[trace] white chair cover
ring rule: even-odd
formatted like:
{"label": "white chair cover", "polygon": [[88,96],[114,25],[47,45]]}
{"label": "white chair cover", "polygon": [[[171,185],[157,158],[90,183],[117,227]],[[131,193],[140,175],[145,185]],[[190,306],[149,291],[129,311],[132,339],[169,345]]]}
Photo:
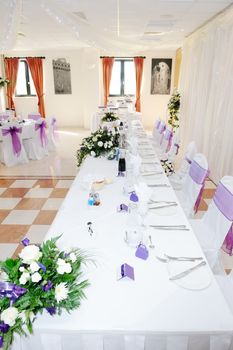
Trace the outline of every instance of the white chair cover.
{"label": "white chair cover", "polygon": [[29,114],[28,115],[28,119],[32,119],[36,121],[40,119],[41,119],[41,115],[38,113],[31,113]]}
{"label": "white chair cover", "polygon": [[[188,173],[192,159],[193,159],[197,152],[196,143],[193,141],[189,143],[186,150],[184,158],[179,169],[179,170],[169,177],[169,180],[172,186],[175,190],[181,190],[182,186],[184,183],[188,174]],[[176,151],[174,148],[174,152]]]}
{"label": "white chair cover", "polygon": [[[36,131],[36,126],[40,125],[44,122],[45,122],[44,118],[41,118],[35,122],[35,125],[32,137],[23,141],[25,149],[27,153],[28,158],[34,160],[39,160],[48,155],[48,143],[46,142],[42,145],[40,132],[40,128],[39,127]],[[47,139],[47,134],[46,137]]]}
{"label": "white chair cover", "polygon": [[[189,174],[188,174],[183,185],[181,190],[179,191],[175,191],[177,196],[184,211],[187,216],[188,217],[192,217],[194,213],[194,206],[198,198],[200,192],[202,188],[202,184],[196,183]],[[208,163],[206,158],[202,153],[201,155],[200,153],[195,155],[193,159],[197,164],[199,166],[207,171],[208,171]]]}
{"label": "white chair cover", "polygon": [[[218,255],[219,251],[228,232],[232,224],[232,221],[228,220],[218,208],[213,199],[209,206],[207,211],[201,219],[197,220],[191,220],[190,222],[203,250],[206,255],[210,265],[217,272],[222,272],[221,266],[219,266]],[[225,176],[219,181],[233,194],[233,176]]]}
{"label": "white chair cover", "polygon": [[[17,136],[21,145],[21,150],[19,154],[17,156],[14,152],[13,144],[11,135],[10,133],[6,135],[1,137],[2,141],[0,143],[0,158],[2,163],[9,167],[18,164],[28,163],[28,159],[23,145],[22,138],[22,133],[17,133]],[[5,130],[9,130],[11,126],[12,127],[20,128],[20,125],[15,123],[6,123],[8,124],[1,129]]]}

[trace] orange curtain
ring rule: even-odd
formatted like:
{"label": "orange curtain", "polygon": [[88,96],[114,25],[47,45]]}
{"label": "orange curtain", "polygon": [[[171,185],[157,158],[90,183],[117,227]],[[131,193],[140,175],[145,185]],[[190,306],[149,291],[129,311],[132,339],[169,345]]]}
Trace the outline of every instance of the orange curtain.
{"label": "orange curtain", "polygon": [[144,58],[140,57],[135,57],[134,60],[136,75],[136,104],[135,102],[136,111],[140,112],[141,110],[141,100],[140,102],[141,96],[141,86],[143,71]]}
{"label": "orange curtain", "polygon": [[16,86],[18,69],[19,63],[19,59],[17,58],[6,58],[4,59],[5,65],[6,77],[10,82],[11,83],[7,85],[7,104],[9,109],[15,109],[13,98]]}
{"label": "orange curtain", "polygon": [[35,58],[31,57],[26,59],[31,72],[32,78],[34,83],[38,98],[38,106],[39,112],[42,117],[45,117],[44,97],[43,88],[43,60],[40,58]]}
{"label": "orange curtain", "polygon": [[102,59],[103,75],[103,79],[104,97],[104,105],[106,106],[108,101],[110,86],[112,71],[113,66],[114,62],[114,58],[110,57],[103,57]]}

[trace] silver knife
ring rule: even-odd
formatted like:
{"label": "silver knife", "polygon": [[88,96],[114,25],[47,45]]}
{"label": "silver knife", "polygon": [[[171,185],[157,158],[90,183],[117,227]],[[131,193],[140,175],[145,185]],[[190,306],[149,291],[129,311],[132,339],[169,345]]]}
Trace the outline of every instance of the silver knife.
{"label": "silver knife", "polygon": [[190,261],[203,260],[203,257],[193,257],[177,256],[169,256],[171,255],[164,254],[165,257],[170,260],[181,261]]}
{"label": "silver knife", "polygon": [[176,203],[170,203],[172,204],[167,204],[154,207],[149,207],[149,211],[151,209],[158,209],[170,207],[179,205]]}
{"label": "silver knife", "polygon": [[165,184],[164,184],[147,184],[148,187],[166,187],[167,188],[172,186]]}
{"label": "silver knife", "polygon": [[145,176],[149,176],[160,175],[164,173],[161,171],[157,171],[159,172],[153,172],[143,173],[140,175]]}
{"label": "silver knife", "polygon": [[206,261],[202,261],[202,262],[184,271],[169,278],[169,280],[173,281],[174,280],[180,279],[180,278],[184,277],[192,272],[197,269],[201,267],[206,265],[207,264]]}

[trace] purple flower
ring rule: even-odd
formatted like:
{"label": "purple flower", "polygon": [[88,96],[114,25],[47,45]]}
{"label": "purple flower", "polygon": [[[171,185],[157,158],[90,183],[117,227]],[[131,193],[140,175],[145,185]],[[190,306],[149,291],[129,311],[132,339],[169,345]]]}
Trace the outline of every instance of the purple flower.
{"label": "purple flower", "polygon": [[47,292],[48,291],[53,287],[53,283],[49,280],[46,285],[43,286],[43,291]]}
{"label": "purple flower", "polygon": [[54,307],[47,307],[46,309],[51,316],[54,316],[52,315],[56,314],[56,308]]}
{"label": "purple flower", "polygon": [[0,332],[5,333],[7,333],[10,327],[9,325],[3,322],[4,323],[0,323]]}
{"label": "purple flower", "polygon": [[46,268],[42,263],[38,262],[37,262],[38,266],[42,269],[44,273],[46,272]]}
{"label": "purple flower", "polygon": [[30,244],[30,240],[27,238],[26,238],[21,241],[24,246],[28,246]]}

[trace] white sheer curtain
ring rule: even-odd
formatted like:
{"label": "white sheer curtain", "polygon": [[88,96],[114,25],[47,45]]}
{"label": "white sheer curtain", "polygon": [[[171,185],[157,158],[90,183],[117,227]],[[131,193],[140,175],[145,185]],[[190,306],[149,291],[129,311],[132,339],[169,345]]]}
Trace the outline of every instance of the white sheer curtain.
{"label": "white sheer curtain", "polygon": [[180,90],[182,95],[181,112],[181,138],[184,148],[191,140],[195,140],[198,148],[198,152],[204,153],[208,160],[211,173],[210,176],[214,181],[218,182],[223,175],[233,175],[233,8],[231,7],[228,11],[221,15],[186,39],[183,49],[183,58],[181,72]]}

